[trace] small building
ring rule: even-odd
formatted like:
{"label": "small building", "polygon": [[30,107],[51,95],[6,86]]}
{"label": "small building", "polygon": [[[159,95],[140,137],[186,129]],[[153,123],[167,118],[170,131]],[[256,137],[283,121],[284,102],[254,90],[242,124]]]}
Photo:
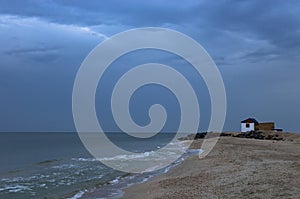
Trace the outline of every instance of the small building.
{"label": "small building", "polygon": [[265,131],[272,131],[276,130],[275,127],[275,123],[273,122],[267,122],[259,123],[256,119],[252,118],[248,118],[248,119],[241,121],[241,132],[258,131],[260,130]]}
{"label": "small building", "polygon": [[256,125],[257,127],[258,121],[256,119],[252,118],[248,118],[248,119],[241,121],[241,132],[247,132],[256,130]]}
{"label": "small building", "polygon": [[275,129],[275,123],[273,122],[265,122],[263,123],[259,123],[256,128],[256,130],[269,131],[274,131]]}

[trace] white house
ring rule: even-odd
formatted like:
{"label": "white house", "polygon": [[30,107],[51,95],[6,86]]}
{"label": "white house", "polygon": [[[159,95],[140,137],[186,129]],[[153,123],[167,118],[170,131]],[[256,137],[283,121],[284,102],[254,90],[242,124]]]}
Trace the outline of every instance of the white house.
{"label": "white house", "polygon": [[247,132],[256,130],[256,125],[258,125],[259,124],[257,120],[253,118],[248,118],[248,119],[241,121],[241,132]]}

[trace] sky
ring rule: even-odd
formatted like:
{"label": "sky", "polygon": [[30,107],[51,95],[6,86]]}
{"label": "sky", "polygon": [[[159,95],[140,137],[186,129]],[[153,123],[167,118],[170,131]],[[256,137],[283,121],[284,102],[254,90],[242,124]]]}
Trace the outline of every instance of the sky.
{"label": "sky", "polygon": [[[254,117],[259,121],[276,121],[276,128],[282,128],[286,131],[300,132],[299,120],[300,114],[300,2],[296,0],[285,1],[237,0],[203,1],[205,0],[141,1],[134,0],[120,1],[112,0],[108,1],[52,0],[5,1],[0,0],[0,132],[22,131],[75,131],[72,113],[72,92],[74,80],[81,63],[91,50],[103,41],[118,33],[132,28],[151,27],[160,27],[173,29],[189,36],[201,44],[214,60],[223,78],[227,96],[227,113],[224,131],[239,131],[240,121],[249,117]],[[202,80],[186,67],[187,63],[168,53],[148,50],[149,51],[132,53],[116,61],[100,82],[97,90],[96,107],[98,118],[107,131],[114,131],[118,129],[114,123],[110,110],[107,109],[109,93],[117,80],[125,70],[138,64],[154,61],[171,65],[189,78],[196,92],[200,103],[201,118],[199,130],[206,130],[210,117],[210,102],[206,87]],[[157,86],[150,86],[139,90],[132,98],[131,109],[133,119],[140,125],[146,125],[149,120],[147,116],[147,107],[154,103],[160,102],[165,105],[169,116],[164,131],[173,131],[178,125],[179,116],[178,103],[172,94],[167,90]]]}

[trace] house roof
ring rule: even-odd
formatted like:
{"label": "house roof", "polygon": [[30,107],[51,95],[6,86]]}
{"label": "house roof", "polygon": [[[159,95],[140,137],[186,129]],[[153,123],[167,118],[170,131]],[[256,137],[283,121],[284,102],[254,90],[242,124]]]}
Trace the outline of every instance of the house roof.
{"label": "house roof", "polygon": [[249,119],[246,119],[240,122],[243,123],[254,123],[258,124],[258,121],[256,119],[252,118],[247,118]]}

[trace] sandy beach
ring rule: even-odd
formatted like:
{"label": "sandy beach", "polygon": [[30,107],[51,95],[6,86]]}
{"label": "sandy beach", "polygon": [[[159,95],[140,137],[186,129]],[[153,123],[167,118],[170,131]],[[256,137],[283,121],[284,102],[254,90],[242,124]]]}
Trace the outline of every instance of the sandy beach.
{"label": "sandy beach", "polygon": [[[168,173],[155,177],[144,183],[135,185],[124,190],[124,194],[122,198],[127,199],[142,199],[191,198],[300,198],[300,134],[288,134],[288,138],[283,141],[250,139],[246,138],[226,137],[221,137],[219,141],[212,151],[205,158],[201,159],[196,155],[187,158],[183,163],[172,169]],[[193,148],[200,148],[201,144],[201,139],[193,141]]]}

